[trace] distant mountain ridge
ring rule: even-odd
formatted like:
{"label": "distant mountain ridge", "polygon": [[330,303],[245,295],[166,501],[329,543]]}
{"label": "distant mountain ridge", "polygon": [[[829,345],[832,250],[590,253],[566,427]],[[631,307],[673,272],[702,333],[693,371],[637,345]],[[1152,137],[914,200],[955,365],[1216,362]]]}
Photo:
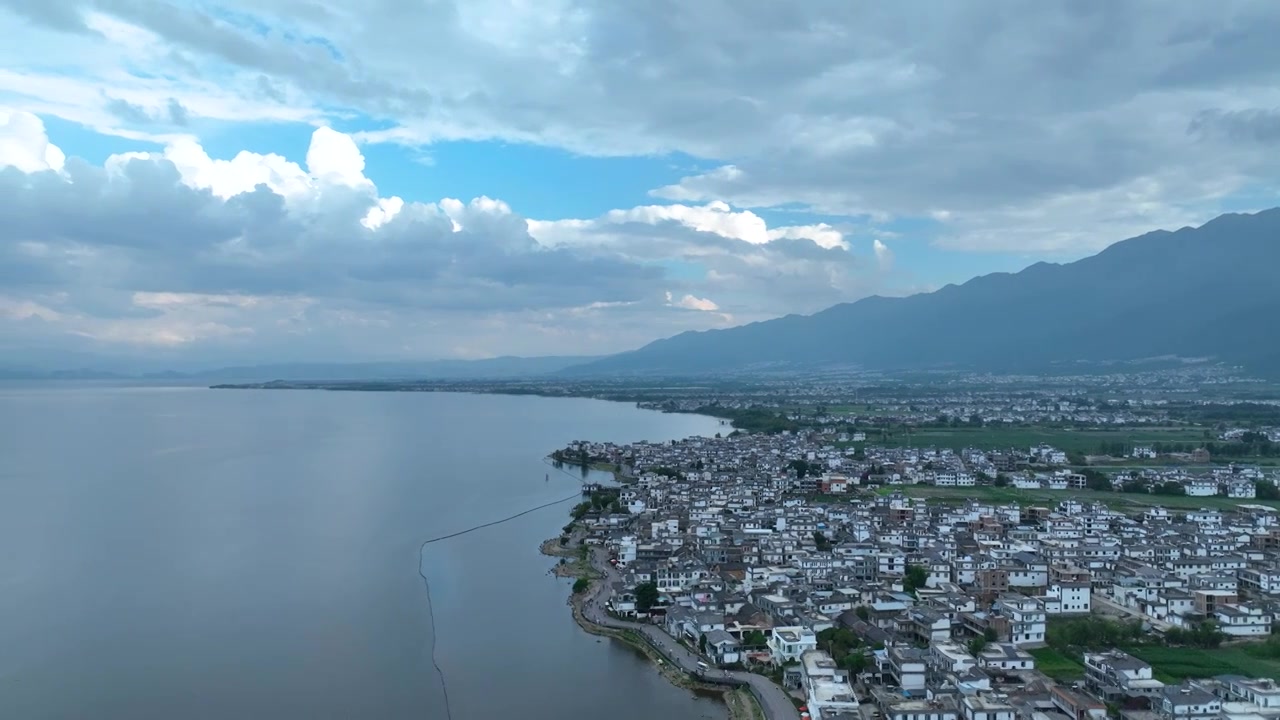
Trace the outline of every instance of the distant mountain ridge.
{"label": "distant mountain ridge", "polygon": [[632,374],[692,375],[765,367],[800,368],[839,364],[878,369],[948,368],[1000,371],[1039,371],[1075,362],[1124,361],[1158,356],[1211,357],[1261,370],[1274,369],[1280,354],[1280,260],[1280,208],[1252,214],[1225,214],[1197,228],[1153,232],[1116,243],[1096,255],[1067,264],[1038,263],[1016,273],[994,273],[929,293],[900,298],[871,297],[806,316],[793,315],[734,328],[682,333],[635,350],[564,369],[561,374],[576,376]]}

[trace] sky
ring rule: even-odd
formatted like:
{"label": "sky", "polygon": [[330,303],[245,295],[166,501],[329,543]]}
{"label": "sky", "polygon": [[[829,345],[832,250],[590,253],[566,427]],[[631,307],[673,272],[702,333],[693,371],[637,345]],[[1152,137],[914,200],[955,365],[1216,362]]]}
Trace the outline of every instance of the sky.
{"label": "sky", "polygon": [[684,331],[727,327],[879,295],[907,295],[1043,261],[1069,262],[1146,231],[1196,225],[1224,212],[1272,208],[1280,174],[1280,5],[1270,0],[974,0],[964,3],[728,0],[617,2],[598,0],[0,0],[0,233],[0,363],[66,364],[79,357],[114,357],[180,366],[303,361],[354,361],[614,353]]}

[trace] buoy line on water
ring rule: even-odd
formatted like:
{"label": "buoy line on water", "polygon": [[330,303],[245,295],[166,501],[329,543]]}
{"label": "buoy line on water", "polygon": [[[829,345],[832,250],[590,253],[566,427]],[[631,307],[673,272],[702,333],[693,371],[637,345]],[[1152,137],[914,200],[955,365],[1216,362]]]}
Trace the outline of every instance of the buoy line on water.
{"label": "buoy line on water", "polygon": [[439,678],[446,709],[446,720],[452,720],[451,704],[449,696],[446,677],[436,658],[436,626],[429,579],[422,570],[425,548],[429,545],[483,529],[502,524],[543,509],[568,502],[581,497],[581,490],[564,498],[545,503],[501,519],[477,525],[463,530],[429,539],[420,545],[418,574],[422,577],[427,597],[431,638],[430,654],[432,664]]}

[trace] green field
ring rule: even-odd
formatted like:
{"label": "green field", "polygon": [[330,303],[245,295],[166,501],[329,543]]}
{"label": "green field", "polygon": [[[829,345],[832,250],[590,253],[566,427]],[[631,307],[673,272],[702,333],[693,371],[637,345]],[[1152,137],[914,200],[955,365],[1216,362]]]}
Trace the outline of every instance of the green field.
{"label": "green field", "polygon": [[909,430],[899,427],[886,428],[889,437],[882,439],[877,429],[867,429],[867,445],[893,447],[932,447],[959,449],[974,447],[982,449],[1028,448],[1044,443],[1068,452],[1090,454],[1097,451],[1101,443],[1149,444],[1159,442],[1176,442],[1199,443],[1204,441],[1203,428],[1118,427],[1113,429],[1074,429],[1066,428],[989,426],[985,427],[925,428]]}
{"label": "green field", "polygon": [[971,487],[937,487],[926,485],[908,485],[904,486],[882,486],[876,491],[882,495],[900,491],[909,496],[957,502],[973,499],[999,503],[1016,503],[1022,505],[1055,505],[1062,500],[1099,501],[1115,509],[1161,506],[1170,508],[1193,509],[1209,508],[1230,509],[1242,504],[1256,504],[1280,508],[1280,501],[1252,500],[1235,500],[1222,497],[1201,497],[1167,496],[1088,490],[1022,490],[1011,487],[981,486]]}
{"label": "green field", "polygon": [[1028,651],[1035,658],[1036,670],[1060,682],[1067,682],[1077,680],[1084,676],[1084,667],[1081,661],[1072,658],[1051,647],[1036,648]]}
{"label": "green field", "polygon": [[1236,674],[1251,677],[1280,678],[1280,661],[1249,651],[1258,645],[1241,644],[1205,650],[1195,648],[1137,647],[1130,650],[1131,654],[1151,664],[1158,677],[1167,682],[1180,680],[1184,678],[1201,678],[1224,674]]}

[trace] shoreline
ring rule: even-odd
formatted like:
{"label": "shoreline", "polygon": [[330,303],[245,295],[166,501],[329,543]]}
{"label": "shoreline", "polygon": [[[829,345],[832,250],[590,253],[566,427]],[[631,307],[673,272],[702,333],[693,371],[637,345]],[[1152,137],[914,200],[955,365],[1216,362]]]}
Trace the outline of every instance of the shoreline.
{"label": "shoreline", "polygon": [[[584,592],[571,593],[566,602],[577,625],[588,634],[612,638],[626,644],[644,655],[663,677],[673,686],[707,696],[715,696],[726,708],[730,720],[759,720],[766,716],[748,689],[703,682],[664,659],[643,635],[631,630],[611,628],[589,620],[583,611],[583,601],[595,593],[605,578],[587,563],[588,576],[570,572],[561,572],[561,568],[572,568],[578,564],[561,562],[552,568],[551,573],[559,577],[574,578],[588,577],[590,584]],[[539,549],[544,556],[562,558],[580,558],[581,548],[588,547],[580,543],[561,545],[558,536],[542,542]]]}

